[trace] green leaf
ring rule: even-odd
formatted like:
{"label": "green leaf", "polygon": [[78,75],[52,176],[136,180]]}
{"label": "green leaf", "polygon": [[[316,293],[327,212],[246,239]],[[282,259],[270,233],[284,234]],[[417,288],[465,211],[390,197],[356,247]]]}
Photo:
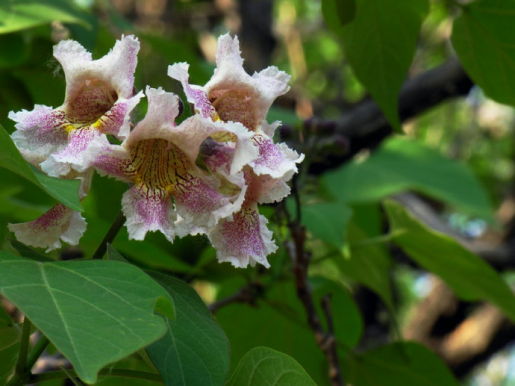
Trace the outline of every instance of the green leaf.
{"label": "green leaf", "polygon": [[[348,348],[354,348],[359,342],[363,329],[363,322],[361,314],[350,293],[340,284],[321,276],[309,277],[309,282],[312,286],[314,302],[317,308],[317,312],[320,316],[324,315],[321,305],[321,299],[327,295],[330,295],[331,306],[333,321],[335,324],[335,329],[334,333],[338,343],[344,344]],[[325,318],[321,317],[322,323],[326,322]]]}
{"label": "green leaf", "polygon": [[512,320],[515,321],[515,296],[506,283],[492,267],[477,256],[466,249],[451,237],[432,230],[419,222],[402,205],[388,199],[384,204],[390,223],[394,242],[400,246],[409,256],[424,268],[441,277],[455,292],[461,298],[465,300],[486,300],[494,304]]}
{"label": "green leaf", "polygon": [[14,239],[8,239],[13,248],[22,256],[40,262],[49,262],[54,261],[45,255]]}
{"label": "green leaf", "polygon": [[420,344],[411,342],[397,342],[366,353],[354,358],[348,358],[343,370],[346,377],[346,381],[355,386],[459,386],[458,382],[440,358],[435,354]]}
{"label": "green leaf", "polygon": [[[265,346],[282,352],[295,358],[319,386],[327,385],[327,364],[324,355],[316,344],[313,334],[306,321],[305,311],[296,294],[295,285],[291,280],[285,282],[276,282],[254,305],[234,303],[219,309],[216,314],[216,318],[229,338],[231,349],[231,363],[235,364],[239,362],[248,351],[256,347]],[[219,299],[233,294],[246,283],[242,280],[222,283]],[[235,370],[234,365],[231,369],[232,374]],[[339,329],[335,325],[335,330]]]}
{"label": "green leaf", "polygon": [[325,21],[329,28],[334,32],[338,34],[343,26],[351,22],[355,18],[356,12],[356,0],[322,0],[322,13]]}
{"label": "green leaf", "polygon": [[[327,22],[342,40],[347,58],[360,82],[365,86],[379,106],[395,130],[402,133],[401,125],[398,114],[398,96],[413,58],[420,28],[429,8],[428,0],[356,0],[355,16],[351,18],[352,5],[339,4],[339,0],[324,0],[323,12]],[[341,25],[335,28],[337,15]]]}
{"label": "green leaf", "polygon": [[171,296],[143,272],[132,265],[111,261],[69,261],[41,263],[0,252],[0,292],[20,309],[50,340],[72,363],[80,378],[88,383],[94,383],[97,378],[97,372],[105,365],[120,359],[157,340],[166,332],[166,321],[160,316],[154,314],[154,307],[158,298],[165,298],[172,304]]}
{"label": "green leaf", "polygon": [[455,161],[445,158],[438,152],[415,142],[397,138],[388,141],[367,159],[361,162],[356,161],[337,170],[327,173],[324,178],[327,188],[334,197],[343,203],[358,203],[375,202],[389,195],[406,190],[415,190],[441,200],[467,213],[476,215],[493,222],[492,206],[486,192],[477,179],[466,166]]}
{"label": "green leaf", "polygon": [[18,150],[7,132],[1,125],[0,127],[0,166],[9,170],[17,174],[33,183],[52,197],[73,210],[82,211],[83,209],[80,203],[78,192],[80,184],[80,180],[73,180],[61,179],[47,176],[26,162]]}
{"label": "green leaf", "polygon": [[160,373],[166,385],[211,386],[224,384],[229,368],[229,344],[224,332],[215,320],[195,290],[185,283],[170,276],[150,271],[149,275],[166,290],[174,300],[176,316],[174,321],[168,321],[168,330],[164,337],[147,348],[148,355]]}
{"label": "green leaf", "polygon": [[311,205],[302,206],[302,222],[312,234],[329,244],[337,248],[342,249],[345,243],[345,231],[352,214],[352,210],[347,206],[337,203],[319,203]]}
{"label": "green leaf", "polygon": [[12,32],[30,28],[40,25],[49,23],[55,20],[67,23],[78,23],[88,26],[87,22],[83,15],[73,6],[71,2],[63,0],[26,0],[22,1],[16,0],[5,0],[0,3],[0,34]]}
{"label": "green leaf", "polygon": [[515,106],[515,80],[513,76],[515,69],[515,30],[513,26],[513,18],[515,14],[515,3],[512,1],[482,0],[463,7],[462,15],[454,21],[452,40],[453,45],[465,69],[477,85],[481,87],[489,97],[499,102]]}
{"label": "green leaf", "polygon": [[390,257],[381,245],[371,244],[362,244],[362,242],[368,239],[367,235],[357,226],[351,222],[348,232],[348,238],[350,245],[350,256],[346,256],[339,254],[334,259],[341,273],[346,276],[366,286],[378,294],[389,308],[393,310],[393,302],[391,285],[389,277],[389,272],[391,265]]}
{"label": "green leaf", "polygon": [[5,310],[0,305],[0,384],[5,385],[9,376],[10,376],[14,369],[18,356],[20,336],[20,330],[13,322]]}
{"label": "green leaf", "polygon": [[226,385],[229,386],[260,386],[264,385],[285,386],[317,386],[299,363],[289,356],[283,353],[264,347],[257,347],[248,352],[240,361],[233,375]]}

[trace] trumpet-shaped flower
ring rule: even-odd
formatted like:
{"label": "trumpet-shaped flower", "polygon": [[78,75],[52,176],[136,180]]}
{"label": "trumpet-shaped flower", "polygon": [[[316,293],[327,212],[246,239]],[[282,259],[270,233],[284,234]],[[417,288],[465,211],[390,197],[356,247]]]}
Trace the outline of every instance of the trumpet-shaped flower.
{"label": "trumpet-shaped flower", "polygon": [[[71,245],[77,245],[80,239],[84,233],[87,225],[85,220],[79,212],[74,211],[60,203],[58,203],[36,220],[28,222],[8,225],[8,229],[13,232],[18,240],[23,243],[34,247],[47,248],[47,252],[56,249],[61,248],[61,241],[66,242]],[[79,174],[73,171],[68,174],[67,178],[76,178],[81,180],[79,195],[80,199],[84,198],[90,190],[91,182],[93,174],[93,169],[87,172]]]}
{"label": "trumpet-shaped flower", "polygon": [[66,94],[64,104],[56,109],[42,105],[36,105],[33,111],[10,112],[9,118],[15,121],[17,130],[13,133],[12,137],[25,159],[33,164],[36,159],[45,173],[52,176],[62,176],[68,174],[71,168],[76,169],[82,165],[85,152],[91,142],[96,136],[108,134],[124,139],[130,132],[130,114],[144,94],[133,95],[134,72],[136,67],[139,43],[136,38],[129,36],[121,39],[107,55],[93,62],[91,54],[75,41],[61,41],[54,49],[54,55],[61,64],[64,71],[66,82]]}
{"label": "trumpet-shaped flower", "polygon": [[[266,257],[278,249],[272,239],[273,234],[267,227],[268,220],[258,212],[258,204],[279,202],[290,193],[290,188],[286,183],[297,170],[296,164],[303,160],[304,155],[300,155],[283,144],[276,146],[267,135],[256,134],[252,140],[258,147],[260,156],[243,168],[247,187],[244,201],[240,210],[230,218],[224,218],[215,226],[209,230],[208,236],[217,251],[217,257],[220,262],[226,261],[237,267],[245,268],[249,263],[253,266],[257,263],[270,267]],[[226,175],[229,171],[228,163],[232,158],[232,149],[227,145],[211,142],[209,150],[204,150],[207,156],[205,162],[211,171]]]}
{"label": "trumpet-shaped flower", "polygon": [[[253,134],[239,124],[233,123],[226,124],[205,119],[198,115],[191,117],[178,126],[174,122],[178,112],[178,99],[176,95],[157,89],[146,88],[149,104],[148,113],[121,145],[109,145],[106,138],[98,137],[92,145],[89,165],[93,166],[102,174],[107,174],[134,185],[124,195],[122,201],[122,209],[127,219],[126,223],[130,238],[142,240],[147,232],[159,230],[171,241],[178,234],[189,227],[193,234],[213,226],[220,220],[239,210],[243,201],[246,187],[242,183],[237,187],[238,173],[243,181],[240,169],[259,155],[251,140]],[[236,142],[229,145],[233,150],[229,172],[232,176],[225,180],[214,174],[209,174],[196,165],[196,159],[201,145],[208,137],[218,133],[228,133],[236,138]],[[178,213],[180,217],[180,225],[174,226]],[[175,209],[170,197],[173,196]]]}
{"label": "trumpet-shaped flower", "polygon": [[177,63],[169,67],[168,75],[181,82],[188,100],[203,117],[226,122],[240,122],[251,131],[258,131],[267,126],[266,119],[269,109],[275,99],[289,91],[290,76],[272,66],[251,76],[247,74],[243,68],[243,60],[240,55],[238,38],[227,34],[219,37],[216,58],[217,67],[211,80],[203,87],[189,84],[188,63]]}

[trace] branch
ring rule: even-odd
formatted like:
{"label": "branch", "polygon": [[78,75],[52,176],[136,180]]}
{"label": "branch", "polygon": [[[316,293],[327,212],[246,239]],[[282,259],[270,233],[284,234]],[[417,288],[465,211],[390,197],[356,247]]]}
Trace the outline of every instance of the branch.
{"label": "branch", "polygon": [[289,225],[293,241],[289,241],[286,245],[292,260],[293,271],[295,280],[297,295],[305,309],[307,317],[307,321],[314,334],[316,342],[327,358],[329,365],[329,375],[333,386],[343,386],[344,382],[338,359],[336,340],[334,337],[332,329],[333,324],[329,304],[327,298],[323,303],[328,323],[328,333],[325,332],[316,311],[311,289],[309,284],[307,275],[310,257],[305,253],[304,246],[306,235],[305,229],[298,223],[292,223]]}
{"label": "branch", "polygon": [[[315,119],[306,121],[305,125],[307,141],[303,144],[294,139],[294,132],[285,127],[281,134],[285,140],[289,140],[291,146],[308,154],[316,154],[317,158],[313,159],[309,172],[316,175],[322,174],[324,171],[338,167],[363,149],[374,149],[386,138],[392,134],[392,129],[385,117],[375,102],[369,97],[344,114],[338,121],[319,120]],[[406,81],[400,93],[399,100],[399,115],[402,122],[414,117],[448,99],[468,94],[473,84],[457,59],[451,59],[446,63]]]}
{"label": "branch", "polygon": [[250,283],[246,286],[241,288],[240,290],[233,294],[209,305],[208,309],[214,314],[221,308],[233,303],[248,303],[252,305],[255,304],[256,299],[258,298],[263,291],[261,284],[257,283]]}

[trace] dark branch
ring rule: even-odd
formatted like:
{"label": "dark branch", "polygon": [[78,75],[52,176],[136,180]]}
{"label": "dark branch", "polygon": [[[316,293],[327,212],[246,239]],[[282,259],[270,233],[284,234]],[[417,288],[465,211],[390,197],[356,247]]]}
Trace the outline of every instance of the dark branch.
{"label": "dark branch", "polygon": [[[317,154],[310,166],[309,173],[317,175],[342,164],[364,149],[374,149],[386,138],[392,134],[392,129],[385,117],[373,99],[367,98],[350,110],[342,115],[338,121],[310,120],[305,123],[308,139],[305,144],[292,143],[294,134],[286,129],[282,134],[285,140],[290,140],[291,145],[309,155]],[[468,94],[473,84],[457,59],[451,59],[446,63],[406,81],[399,96],[399,115],[402,122],[414,117],[448,99]]]}
{"label": "dark branch", "polygon": [[333,324],[329,305],[324,305],[328,326],[328,332],[325,331],[317,314],[312,294],[311,288],[308,282],[308,276],[309,256],[305,253],[304,246],[306,235],[305,229],[299,223],[290,223],[290,229],[293,241],[289,241],[286,246],[292,260],[292,267],[295,280],[297,295],[305,309],[308,323],[313,332],[317,344],[324,353],[327,358],[329,365],[329,374],[331,382],[333,386],[341,386],[345,385],[339,364],[337,350],[337,343],[334,337],[332,329]]}
{"label": "dark branch", "polygon": [[252,306],[263,291],[261,284],[255,283],[249,283],[247,286],[243,287],[235,293],[229,296],[211,304],[207,308],[214,314],[221,308],[233,303],[250,303]]}

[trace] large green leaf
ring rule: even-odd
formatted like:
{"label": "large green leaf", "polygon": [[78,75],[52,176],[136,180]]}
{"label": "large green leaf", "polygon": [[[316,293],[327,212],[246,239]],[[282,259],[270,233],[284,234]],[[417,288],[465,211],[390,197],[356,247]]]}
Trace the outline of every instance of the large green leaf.
{"label": "large green leaf", "polygon": [[63,0],[3,0],[0,4],[0,34],[12,32],[34,27],[40,25],[49,23],[55,20],[68,23],[80,23],[88,26],[86,19],[72,4],[74,3]]}
{"label": "large green leaf", "polygon": [[[294,282],[289,281],[275,283],[253,307],[247,304],[232,304],[218,310],[215,317],[226,333],[231,343],[231,363],[238,363],[249,350],[264,345],[292,356],[309,374],[319,386],[329,385],[328,370],[326,360],[320,349],[316,344],[312,331],[306,322],[306,313],[296,294]],[[361,316],[349,293],[339,284],[322,277],[314,277],[309,279],[313,287],[313,293],[316,303],[320,303],[320,299],[327,294],[332,294],[331,305],[333,313],[334,330],[338,342],[350,348],[355,346],[360,339],[362,328]],[[231,294],[238,290],[243,283],[223,283],[220,295],[221,298]],[[320,308],[317,308],[321,319],[323,318]],[[231,374],[236,370],[232,366]]]}
{"label": "large green leaf", "polygon": [[19,175],[33,183],[49,195],[75,211],[82,211],[83,209],[80,203],[78,192],[80,184],[80,180],[73,180],[61,179],[47,176],[27,163],[23,158],[5,129],[0,125],[0,166],[9,170]]}
{"label": "large green leaf", "polygon": [[5,385],[9,376],[10,376],[14,369],[17,359],[19,349],[20,333],[20,329],[13,322],[9,316],[0,305],[0,385]]}
{"label": "large green leaf", "polygon": [[[254,306],[235,303],[219,309],[216,314],[216,318],[229,338],[231,349],[231,363],[236,364],[251,349],[261,346],[266,346],[285,353],[295,358],[319,386],[329,386],[327,374],[327,365],[324,355],[316,344],[313,334],[306,322],[305,311],[297,297],[294,282],[276,282],[265,295],[264,299],[258,300]],[[237,291],[246,282],[242,281],[223,283],[220,293],[220,298],[230,295]],[[231,369],[231,374],[235,370],[234,365]],[[340,329],[335,325],[335,330]],[[333,304],[333,308],[338,307]]]}
{"label": "large green leaf", "polygon": [[333,258],[342,274],[366,286],[378,294],[389,308],[393,310],[393,302],[391,285],[389,277],[389,272],[391,265],[390,258],[382,245],[366,243],[367,236],[353,221],[349,226],[347,237],[350,245],[350,251],[349,255],[339,254]]}
{"label": "large green leaf", "polygon": [[347,382],[355,386],[458,386],[456,379],[438,356],[420,344],[411,342],[397,342],[366,353],[353,358],[348,358],[344,371]]}
{"label": "large green leaf", "polygon": [[142,271],[131,265],[113,261],[71,261],[43,263],[0,252],[0,292],[17,306],[50,340],[71,362],[81,379],[89,383],[94,383],[97,378],[97,372],[105,365],[120,359],[157,340],[166,332],[166,321],[160,316],[154,314],[154,308],[158,308],[169,317],[173,316],[172,301],[168,293]]}
{"label": "large green leaf", "polygon": [[480,258],[466,249],[451,237],[432,230],[416,220],[401,204],[388,200],[384,204],[390,222],[393,239],[409,256],[424,268],[440,276],[455,292],[458,296],[466,300],[487,300],[494,304],[512,320],[515,321],[515,296],[509,287],[494,269]]}
{"label": "large green leaf", "polygon": [[357,77],[373,97],[395,129],[400,132],[401,127],[398,115],[398,96],[413,58],[420,28],[429,8],[428,0],[358,0],[354,2],[338,0],[323,0],[322,10],[326,21],[330,28],[342,39],[347,58]]}
{"label": "large green leaf", "polygon": [[166,385],[210,386],[223,385],[229,369],[229,343],[225,334],[194,289],[185,283],[172,277],[156,272],[149,272],[150,276],[166,290],[174,300],[176,317],[174,321],[168,320],[168,327],[166,335],[158,341],[147,347],[147,351],[152,361],[161,374]]}
{"label": "large green leaf", "polygon": [[352,213],[351,209],[341,203],[315,203],[317,204],[307,205],[302,207],[302,222],[313,235],[333,246],[340,249],[343,248],[345,241],[345,232],[347,224],[351,217]]}
{"label": "large green leaf", "polygon": [[281,386],[317,386],[303,368],[291,357],[283,353],[264,347],[257,347],[248,352],[241,360],[236,369],[234,374],[226,385],[229,386],[262,386],[266,385]]}
{"label": "large green leaf", "polygon": [[515,71],[515,30],[513,26],[515,11],[515,5],[514,1],[482,0],[463,7],[462,15],[454,23],[452,37],[452,43],[466,71],[471,77],[486,93],[490,97],[499,102],[515,106],[515,79],[512,75]]}
{"label": "large green leaf", "polygon": [[[321,276],[316,276],[308,278],[312,288],[313,296],[316,308],[319,315],[324,315],[321,305],[322,298],[330,294],[330,300],[333,320],[337,322],[334,334],[338,342],[344,345],[348,348],[354,348],[359,342],[363,329],[363,320],[360,312],[350,293],[338,283]],[[325,318],[320,318],[325,326],[326,321]]]}
{"label": "large green leaf", "polygon": [[455,161],[445,158],[438,152],[415,142],[396,138],[388,141],[367,159],[361,162],[356,161],[337,170],[327,173],[324,179],[328,189],[338,200],[347,203],[356,203],[375,202],[389,195],[402,191],[412,189],[426,194],[441,200],[462,210],[467,213],[476,215],[493,222],[492,207],[489,199],[483,187],[467,167]]}

